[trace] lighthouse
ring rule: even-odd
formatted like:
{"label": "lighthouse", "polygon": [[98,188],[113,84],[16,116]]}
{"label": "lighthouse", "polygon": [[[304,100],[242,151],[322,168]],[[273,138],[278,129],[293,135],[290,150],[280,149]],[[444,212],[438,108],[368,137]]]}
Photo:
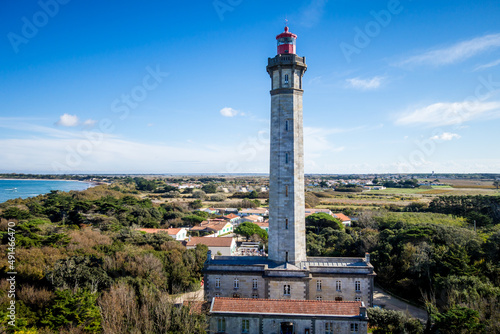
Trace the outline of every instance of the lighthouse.
{"label": "lighthouse", "polygon": [[267,71],[271,79],[271,138],[270,153],[269,246],[269,260],[279,263],[289,263],[297,266],[301,261],[306,261],[304,170],[303,139],[303,92],[302,79],[307,68],[305,57],[301,57],[296,54],[296,45],[297,35],[290,32],[288,27],[284,27],[286,31],[276,36],[277,44],[277,56],[268,59]]}

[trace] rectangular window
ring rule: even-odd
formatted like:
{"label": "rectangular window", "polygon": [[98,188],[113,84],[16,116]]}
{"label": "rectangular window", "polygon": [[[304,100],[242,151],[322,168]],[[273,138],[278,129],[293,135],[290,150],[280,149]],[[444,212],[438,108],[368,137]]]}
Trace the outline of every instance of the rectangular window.
{"label": "rectangular window", "polygon": [[288,84],[289,82],[289,77],[287,73],[285,76],[285,84]]}
{"label": "rectangular window", "polygon": [[236,278],[234,280],[234,288],[237,289],[239,288],[239,280],[240,279]]}
{"label": "rectangular window", "polygon": [[322,282],[321,280],[317,280],[317,291],[321,291],[322,289]]}
{"label": "rectangular window", "polygon": [[286,121],[285,126],[285,131],[288,131],[289,129],[289,123],[290,122]]}
{"label": "rectangular window", "polygon": [[355,297],[355,301],[361,301],[361,297]]}
{"label": "rectangular window", "polygon": [[355,333],[359,332],[359,324],[355,323],[352,323],[350,324],[351,332]]}
{"label": "rectangular window", "polygon": [[332,331],[334,330],[333,327],[333,322],[326,322],[325,325],[325,334],[331,334],[335,333]]}
{"label": "rectangular window", "polygon": [[287,152],[285,155],[285,163],[288,164],[289,160],[289,156]]}
{"label": "rectangular window", "polygon": [[286,217],[285,222],[285,228],[288,229],[288,220]]}
{"label": "rectangular window", "polygon": [[241,333],[243,334],[244,333],[249,333],[249,320],[242,320],[242,329]]}
{"label": "rectangular window", "polygon": [[220,293],[216,293],[215,296],[216,297],[220,297],[221,296]]}
{"label": "rectangular window", "polygon": [[252,284],[253,289],[256,290],[258,289],[258,281],[257,279],[253,279]]}
{"label": "rectangular window", "polygon": [[284,285],[284,295],[290,295],[291,289],[290,290],[290,285]]}
{"label": "rectangular window", "polygon": [[258,298],[258,294],[254,294],[256,293],[252,294],[252,298],[257,299]]}
{"label": "rectangular window", "polygon": [[316,297],[318,301],[322,301],[322,296],[318,296]]}
{"label": "rectangular window", "polygon": [[286,261],[284,262],[288,262],[288,252],[286,252],[285,254],[286,256],[286,260],[285,258]]}
{"label": "rectangular window", "polygon": [[360,292],[361,290],[361,282],[359,281],[355,281],[355,290],[356,292]]}
{"label": "rectangular window", "polygon": [[342,291],[342,282],[340,281],[336,281],[336,291]]}
{"label": "rectangular window", "polygon": [[215,281],[215,286],[216,288],[220,288],[220,278],[216,278]]}
{"label": "rectangular window", "polygon": [[225,319],[218,319],[218,332],[221,333],[225,333],[226,329],[226,326]]}
{"label": "rectangular window", "polygon": [[285,189],[285,196],[288,197],[288,186],[286,186]]}

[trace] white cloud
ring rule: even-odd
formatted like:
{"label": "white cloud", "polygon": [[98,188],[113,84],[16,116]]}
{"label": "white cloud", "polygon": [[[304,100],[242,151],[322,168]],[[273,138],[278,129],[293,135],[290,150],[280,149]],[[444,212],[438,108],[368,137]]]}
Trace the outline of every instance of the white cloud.
{"label": "white cloud", "polygon": [[457,134],[446,132],[441,133],[443,134],[437,135],[436,135],[430,138],[431,140],[435,140],[450,141],[454,139],[458,139],[462,137],[461,136]]}
{"label": "white cloud", "polygon": [[483,70],[489,68],[494,67],[500,64],[500,59],[498,59],[494,61],[486,64],[477,66],[474,70],[475,71]]}
{"label": "white cloud", "polygon": [[225,117],[233,117],[239,115],[243,115],[245,114],[239,111],[229,107],[226,107],[220,110],[220,114]]}
{"label": "white cloud", "polygon": [[343,151],[346,147],[338,147],[333,144],[328,140],[328,136],[334,134],[341,133],[349,131],[348,129],[338,129],[334,128],[330,129],[311,127],[304,127],[304,148],[305,152],[310,153],[317,157],[321,156],[320,152],[330,153]]}
{"label": "white cloud", "polygon": [[432,104],[425,107],[414,110],[399,117],[396,121],[396,125],[411,125],[418,124],[432,126],[455,125],[478,119],[491,119],[500,117],[500,102],[473,102],[465,101],[451,103],[443,102]]}
{"label": "white cloud", "polygon": [[85,126],[90,127],[94,126],[97,122],[97,121],[92,119],[88,119],[84,121],[83,124]]}
{"label": "white cloud", "polygon": [[463,61],[476,55],[489,50],[500,47],[500,34],[491,34],[460,42],[446,48],[430,50],[421,54],[413,56],[399,63],[399,65],[432,65],[437,66],[451,64]]}
{"label": "white cloud", "polygon": [[69,127],[73,127],[78,125],[79,123],[79,119],[76,115],[72,115],[66,113],[62,115],[61,114],[59,121],[55,124],[62,126]]}
{"label": "white cloud", "polygon": [[384,78],[382,77],[377,76],[375,77],[366,79],[362,79],[358,77],[349,79],[346,80],[349,86],[353,88],[364,90],[371,90],[379,88]]}

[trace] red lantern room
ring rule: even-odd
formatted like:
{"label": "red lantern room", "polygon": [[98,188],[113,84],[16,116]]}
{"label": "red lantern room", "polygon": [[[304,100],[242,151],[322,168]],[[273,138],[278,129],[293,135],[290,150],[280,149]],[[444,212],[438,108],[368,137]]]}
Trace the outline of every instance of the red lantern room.
{"label": "red lantern room", "polygon": [[277,42],[278,48],[277,46],[278,52],[278,54],[295,54],[296,52],[296,43],[297,35],[293,34],[289,32],[289,29],[286,25],[285,30],[286,31],[282,33],[277,36],[276,35]]}

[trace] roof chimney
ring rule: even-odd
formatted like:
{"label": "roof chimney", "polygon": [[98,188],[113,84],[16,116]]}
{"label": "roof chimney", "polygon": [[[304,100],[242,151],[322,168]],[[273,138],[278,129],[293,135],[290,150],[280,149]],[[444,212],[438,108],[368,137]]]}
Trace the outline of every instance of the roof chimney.
{"label": "roof chimney", "polygon": [[365,262],[368,264],[370,264],[370,253],[366,252],[365,255]]}

